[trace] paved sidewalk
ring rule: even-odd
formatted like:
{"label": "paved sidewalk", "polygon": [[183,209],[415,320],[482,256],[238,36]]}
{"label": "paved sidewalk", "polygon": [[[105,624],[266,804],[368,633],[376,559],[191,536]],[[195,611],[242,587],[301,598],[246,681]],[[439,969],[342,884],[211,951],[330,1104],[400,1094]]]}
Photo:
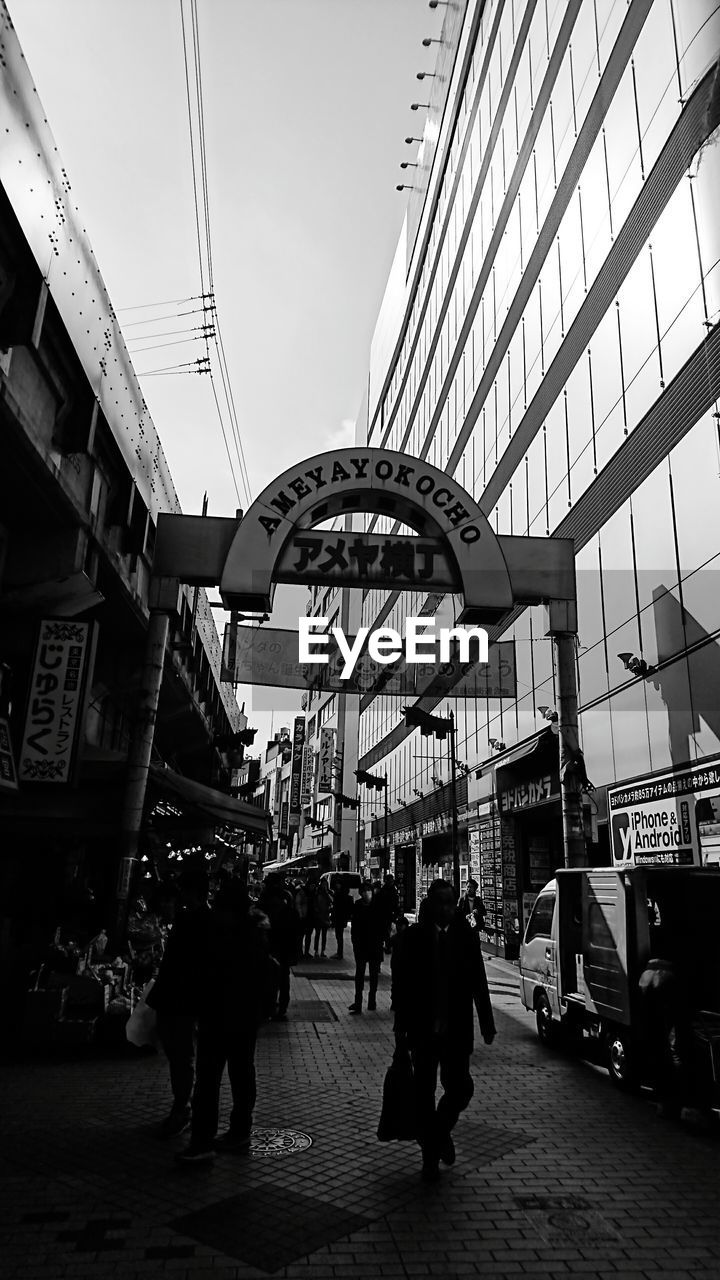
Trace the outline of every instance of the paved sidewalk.
{"label": "paved sidewalk", "polygon": [[304,962],[295,972],[289,1022],[268,1024],[261,1033],[257,1056],[259,1088],[253,1155],[219,1157],[211,1168],[176,1169],[171,1156],[184,1139],[162,1144],[152,1134],[168,1103],[167,1072],[161,1056],[16,1063],[1,1068],[0,1181],[0,1273],[8,1280],[171,1276],[179,1280],[237,1280],[253,1277],[454,1277],[481,1275],[487,1280],[560,1277],[614,1280],[720,1276],[719,1142],[657,1119],[646,1098],[621,1095],[604,1074],[584,1061],[543,1050],[517,995],[517,970],[503,961],[487,960],[499,1034],[491,1049],[480,1044],[473,1060],[476,1095],[456,1132],[458,1160],[436,1186],[420,1182],[418,1149],[408,1144],[379,1144],[375,1137],[383,1077],[393,1046],[388,976],[382,976],[377,1013],[352,1018],[346,1011],[353,995],[352,964],[330,959]]}

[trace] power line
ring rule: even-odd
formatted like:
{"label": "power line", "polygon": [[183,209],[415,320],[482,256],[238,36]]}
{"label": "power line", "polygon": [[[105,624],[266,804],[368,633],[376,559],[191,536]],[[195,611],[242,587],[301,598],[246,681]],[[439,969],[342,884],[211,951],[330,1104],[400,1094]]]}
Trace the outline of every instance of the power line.
{"label": "power line", "polygon": [[[137,342],[166,337],[181,337],[187,334],[199,334],[202,336],[212,337],[214,332],[211,325],[200,325],[185,329],[165,331],[158,333],[149,333],[132,337],[127,340],[129,342]],[[197,340],[191,338],[185,340]]]}
{"label": "power line", "polygon": [[132,322],[128,322],[123,325],[123,330],[132,327],[136,327],[142,325],[149,325],[195,314],[206,313],[212,309],[210,304],[203,304],[203,306],[179,312],[170,313],[155,317],[147,318]]}
{"label": "power line", "polygon": [[128,311],[151,308],[170,305],[179,305],[186,302],[197,300],[201,300],[210,295],[202,294],[200,295],[192,295],[187,297],[146,304],[140,304],[114,309],[118,313]]}
{"label": "power line", "polygon": [[[192,41],[192,90],[191,79],[189,39],[185,15],[184,0],[180,0],[180,9],[193,186],[195,226],[203,305],[204,309],[211,311],[214,329],[203,334],[208,365],[211,359],[210,338],[214,346],[238,469],[248,504],[252,501],[246,461],[235,404],[219,328],[219,321],[214,293],[214,279],[209,199],[206,138],[197,0],[188,0],[190,7],[190,37]],[[211,373],[215,404],[239,504],[241,501],[223,411]],[[204,237],[201,231],[201,216],[203,225]],[[210,299],[209,306],[204,299]]]}

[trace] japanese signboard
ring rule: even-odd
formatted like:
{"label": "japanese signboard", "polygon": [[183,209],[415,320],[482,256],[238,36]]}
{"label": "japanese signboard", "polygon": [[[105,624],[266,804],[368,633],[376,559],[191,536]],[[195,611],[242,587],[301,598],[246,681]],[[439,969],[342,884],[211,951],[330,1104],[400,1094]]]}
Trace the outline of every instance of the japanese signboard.
{"label": "japanese signboard", "polygon": [[542,776],[530,778],[506,789],[499,791],[500,807],[503,813],[525,808],[533,807],[549,800],[559,798],[560,793],[559,778],[556,773],[555,779],[550,771]]}
{"label": "japanese signboard", "polygon": [[327,726],[323,726],[320,735],[319,763],[317,789],[319,793],[330,793],[333,788],[333,765],[334,743],[334,731]]}
{"label": "japanese signboard", "polygon": [[304,808],[311,804],[313,790],[314,774],[314,755],[312,747],[308,742],[303,748],[301,782],[300,801],[301,808]]}
{"label": "japanese signboard", "polygon": [[663,773],[622,786],[608,789],[608,804],[614,865],[645,865],[652,864],[691,865],[719,861],[718,848],[720,841],[720,758],[681,770]]}
{"label": "japanese signboard", "polygon": [[377,692],[402,697],[412,697],[428,691],[441,696],[452,688],[452,696],[478,699],[516,696],[515,654],[513,641],[491,644],[486,664],[430,661],[406,664],[401,660],[391,664],[379,664],[366,652],[360,655],[349,679],[341,679],[346,660],[332,639],[327,647],[328,663],[321,665],[304,664],[299,661],[299,638],[297,632],[283,629],[227,624],[225,631],[221,679],[237,683],[339,692],[361,696]]}
{"label": "japanese signboard", "polygon": [[62,619],[41,621],[30,686],[26,718],[18,770],[20,782],[68,783],[71,779],[76,740],[82,725],[82,716],[88,672],[91,662],[94,634],[93,624]]}
{"label": "japanese signboard", "polygon": [[299,827],[301,812],[301,789],[304,745],[305,735],[305,721],[303,716],[299,716],[294,719],[293,742],[293,748],[290,783],[289,816],[289,825],[291,829]]}
{"label": "japanese signboard", "polygon": [[4,718],[0,718],[0,790],[9,790],[16,791],[18,787],[17,775],[15,765],[8,721]]}
{"label": "japanese signboard", "polygon": [[312,583],[322,585],[352,585],[396,588],[418,584],[455,591],[461,584],[456,567],[452,564],[440,539],[360,533],[347,535],[332,531],[298,531],[287,543],[275,571],[276,581],[295,584],[311,577]]}

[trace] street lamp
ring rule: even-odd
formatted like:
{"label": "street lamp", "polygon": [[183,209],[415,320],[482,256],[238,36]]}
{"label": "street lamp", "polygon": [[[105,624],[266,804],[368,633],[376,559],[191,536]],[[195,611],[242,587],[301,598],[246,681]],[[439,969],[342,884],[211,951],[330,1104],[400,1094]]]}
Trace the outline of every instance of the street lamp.
{"label": "street lamp", "polygon": [[417,111],[422,108],[430,110],[430,103],[412,103],[409,108],[413,111]]}

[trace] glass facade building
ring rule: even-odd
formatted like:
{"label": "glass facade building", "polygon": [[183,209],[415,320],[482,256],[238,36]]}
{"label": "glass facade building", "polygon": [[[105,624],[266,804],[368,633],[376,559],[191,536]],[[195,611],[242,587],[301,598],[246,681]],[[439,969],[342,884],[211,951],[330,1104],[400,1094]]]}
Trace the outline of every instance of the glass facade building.
{"label": "glass facade building", "polygon": [[[500,534],[575,538],[579,621],[577,657],[581,739],[589,778],[595,785],[587,827],[595,860],[609,861],[607,787],[720,756],[720,415],[720,229],[716,204],[720,186],[719,98],[720,5],[703,0],[472,0],[448,12],[403,232],[371,352],[368,399],[358,438],[433,463],[465,485]],[[515,641],[518,685],[516,699],[442,701],[436,714],[456,714],[459,757],[475,770],[542,729],[541,707],[556,703],[553,652],[541,607],[518,611],[501,637]],[[397,698],[376,696],[360,704],[359,766],[387,774],[398,842],[426,836],[422,804],[448,774],[445,748],[404,730]],[[406,615],[441,610],[452,621],[454,598],[371,590],[364,596],[361,620],[402,629]],[[518,919],[530,888],[527,837],[519,860]],[[548,826],[548,866],[556,855],[550,805],[535,811],[534,830]],[[644,659],[650,674],[638,675],[626,666],[627,654]],[[391,520],[374,516],[365,527],[391,533]],[[474,789],[469,785],[465,815],[472,831]],[[400,821],[418,791],[415,820]]]}

